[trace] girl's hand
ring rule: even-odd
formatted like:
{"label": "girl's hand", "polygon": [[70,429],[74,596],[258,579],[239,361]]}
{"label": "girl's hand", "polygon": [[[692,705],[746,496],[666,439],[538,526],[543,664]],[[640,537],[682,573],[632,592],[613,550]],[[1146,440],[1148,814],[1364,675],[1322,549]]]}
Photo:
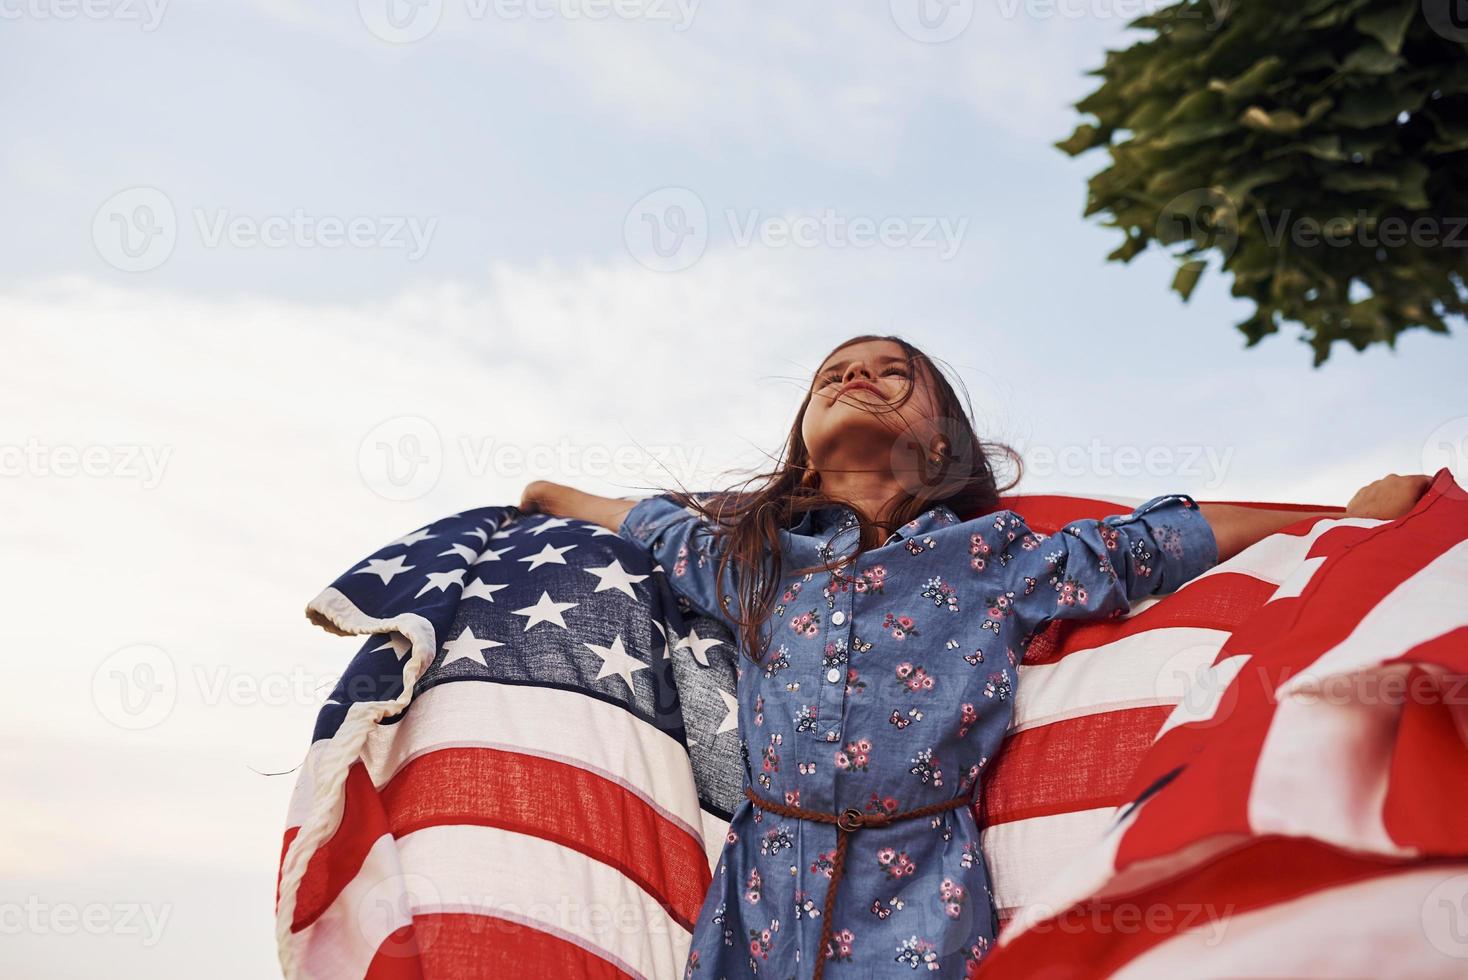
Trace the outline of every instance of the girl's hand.
{"label": "girl's hand", "polygon": [[569,486],[537,479],[528,484],[523,492],[519,509],[524,514],[542,514],[554,517],[570,518],[599,524],[615,532],[620,530],[622,520],[635,504],[636,500],[603,497],[581,491]]}
{"label": "girl's hand", "polygon": [[1390,474],[1360,489],[1347,503],[1346,516],[1385,520],[1394,520],[1408,513],[1431,485],[1431,478],[1422,474],[1405,476]]}
{"label": "girl's hand", "polygon": [[524,514],[537,514],[544,513],[553,516],[562,516],[555,510],[555,499],[558,491],[566,489],[550,481],[537,480],[528,483],[523,492],[519,508]]}

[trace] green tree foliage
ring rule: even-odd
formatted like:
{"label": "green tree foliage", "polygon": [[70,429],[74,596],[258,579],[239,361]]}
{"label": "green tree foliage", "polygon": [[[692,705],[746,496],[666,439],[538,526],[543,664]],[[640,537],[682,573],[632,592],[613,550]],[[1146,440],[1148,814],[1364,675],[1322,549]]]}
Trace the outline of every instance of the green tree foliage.
{"label": "green tree foliage", "polygon": [[1103,83],[1075,107],[1091,118],[1057,146],[1072,156],[1106,146],[1111,164],[1090,179],[1086,215],[1104,214],[1103,224],[1121,229],[1126,239],[1108,258],[1127,262],[1155,241],[1180,259],[1173,287],[1187,300],[1213,254],[1233,280],[1232,295],[1253,300],[1254,314],[1238,325],[1250,347],[1291,320],[1301,325],[1319,367],[1339,339],[1360,351],[1416,326],[1447,334],[1446,316],[1463,314],[1468,253],[1468,23],[1449,0],[1183,0],[1131,24],[1149,35],[1125,51],[1110,51],[1097,74]]}

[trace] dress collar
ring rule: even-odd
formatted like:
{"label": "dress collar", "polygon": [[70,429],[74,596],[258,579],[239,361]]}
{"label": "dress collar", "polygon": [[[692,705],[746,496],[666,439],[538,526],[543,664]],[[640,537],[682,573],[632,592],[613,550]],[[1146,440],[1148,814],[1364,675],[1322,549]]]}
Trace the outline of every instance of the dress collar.
{"label": "dress collar", "polygon": [[[791,533],[804,535],[825,534],[833,531],[838,533],[857,527],[857,518],[855,512],[845,505],[830,505],[801,513],[799,520],[790,527]],[[884,544],[923,534],[935,528],[960,522],[952,508],[941,504],[933,507],[895,529]]]}

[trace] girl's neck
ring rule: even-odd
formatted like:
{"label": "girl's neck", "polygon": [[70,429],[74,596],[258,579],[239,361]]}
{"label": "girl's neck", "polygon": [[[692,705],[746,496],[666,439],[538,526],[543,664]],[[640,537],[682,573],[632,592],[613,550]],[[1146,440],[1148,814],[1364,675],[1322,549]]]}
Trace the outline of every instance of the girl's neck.
{"label": "girl's neck", "polygon": [[869,472],[840,472],[832,474],[821,473],[819,486],[826,495],[846,503],[853,507],[865,523],[882,524],[888,520],[901,495],[901,489],[889,474]]}

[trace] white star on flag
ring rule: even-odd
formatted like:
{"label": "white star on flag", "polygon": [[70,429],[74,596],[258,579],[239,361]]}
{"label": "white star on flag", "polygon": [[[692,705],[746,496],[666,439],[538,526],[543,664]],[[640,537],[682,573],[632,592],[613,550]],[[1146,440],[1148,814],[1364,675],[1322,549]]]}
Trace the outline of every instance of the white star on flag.
{"label": "white star on flag", "polygon": [[463,577],[467,569],[460,569],[447,572],[432,572],[427,574],[427,582],[414,597],[418,598],[435,589],[446,592],[451,585],[458,585],[461,589],[463,585]]}
{"label": "white star on flag", "polygon": [[664,642],[664,646],[663,659],[670,658],[674,644],[669,641],[670,634],[675,638],[681,640],[676,631],[669,625],[655,620],[651,623],[659,632]]}
{"label": "white star on flag", "polygon": [[537,536],[546,531],[568,526],[571,522],[568,518],[549,518],[529,532],[533,536]]}
{"label": "white star on flag", "polygon": [[564,553],[577,547],[574,543],[558,549],[548,543],[539,554],[523,557],[517,560],[530,563],[529,570],[533,570],[543,564],[568,564],[563,557]]}
{"label": "white star on flag", "polygon": [[725,641],[715,639],[701,639],[694,628],[686,637],[680,638],[674,646],[674,649],[689,649],[695,660],[702,666],[706,667],[710,666],[707,656],[707,650]]}
{"label": "white star on flag", "polygon": [[578,603],[561,603],[553,601],[547,592],[543,591],[540,600],[533,606],[512,611],[517,615],[524,615],[529,617],[523,631],[528,632],[532,627],[542,622],[549,622],[559,626],[564,629],[567,625],[562,616],[562,612],[580,604]]}
{"label": "white star on flag", "polygon": [[410,547],[422,541],[435,537],[436,535],[431,534],[426,527],[410,533],[394,541],[391,546],[400,545]]}
{"label": "white star on flag", "polygon": [[715,733],[716,735],[727,731],[734,731],[738,729],[738,702],[736,697],[721,689],[719,693],[725,702],[728,712]]}
{"label": "white star on flag", "polygon": [[500,560],[500,556],[514,549],[516,545],[512,545],[501,549],[488,549],[481,554],[474,563],[475,565]]}
{"label": "white star on flag", "polygon": [[462,536],[472,536],[477,538],[482,545],[488,542],[488,533],[482,529],[478,528],[474,528],[464,532]]}
{"label": "white star on flag", "polygon": [[623,567],[619,560],[614,559],[609,565],[595,568],[589,567],[583,570],[589,573],[595,575],[600,579],[593,592],[597,592],[613,588],[621,590],[630,598],[637,598],[631,587],[632,583],[643,581],[648,575],[631,575]]}
{"label": "white star on flag", "polygon": [[369,652],[379,652],[385,649],[391,649],[400,664],[411,652],[411,644],[406,637],[397,632],[391,632],[383,644]]}
{"label": "white star on flag", "polygon": [[635,694],[632,679],[632,673],[638,670],[646,669],[649,665],[627,654],[619,634],[609,648],[590,643],[583,643],[602,659],[603,665],[595,679],[599,680],[614,675],[621,676],[627,684],[630,694]]}
{"label": "white star on flag", "polygon": [[438,557],[455,555],[470,563],[474,561],[478,553],[473,549],[461,544],[452,544],[448,550],[439,553]]}
{"label": "white star on flag", "polygon": [[407,555],[400,555],[389,559],[369,559],[363,568],[357,570],[352,574],[374,574],[379,576],[384,585],[389,584],[392,578],[399,574],[415,567],[410,565],[403,565]]}
{"label": "white star on flag", "polygon": [[446,642],[443,647],[444,656],[440,666],[444,666],[457,660],[466,659],[487,667],[483,651],[496,647],[504,646],[504,644],[490,639],[480,639],[475,637],[471,629],[466,627],[457,638]]}
{"label": "white star on flag", "polygon": [[509,587],[508,584],[493,584],[482,581],[476,580],[469,583],[462,594],[462,599],[480,598],[490,602],[494,602],[493,593]]}

